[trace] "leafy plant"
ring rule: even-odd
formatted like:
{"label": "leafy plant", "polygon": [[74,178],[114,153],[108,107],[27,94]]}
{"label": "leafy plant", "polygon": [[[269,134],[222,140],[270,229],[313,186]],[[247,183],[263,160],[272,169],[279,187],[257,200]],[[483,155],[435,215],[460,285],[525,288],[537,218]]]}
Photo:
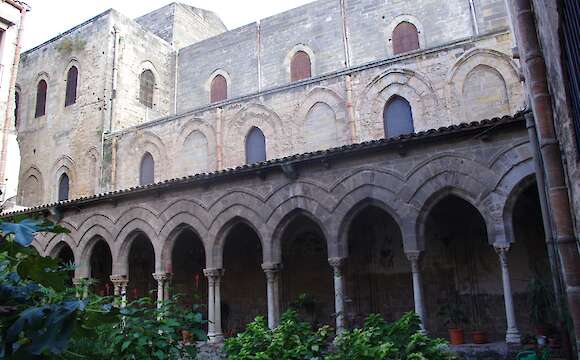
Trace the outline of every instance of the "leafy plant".
{"label": "leafy plant", "polygon": [[296,310],[289,310],[283,314],[280,324],[276,329],[272,330],[268,328],[264,317],[258,316],[252,323],[248,324],[246,330],[235,337],[227,339],[225,343],[225,351],[229,360],[274,360],[283,359],[287,360],[322,359],[328,344],[331,334],[331,328],[327,326],[314,330],[310,324],[299,321]]}
{"label": "leafy plant", "polygon": [[530,317],[535,325],[546,325],[553,317],[553,310],[555,306],[555,302],[553,298],[553,294],[548,284],[536,273],[531,279],[528,285],[530,309]]}
{"label": "leafy plant", "polygon": [[461,302],[458,295],[452,296],[452,300],[441,306],[438,312],[438,316],[444,321],[444,325],[451,328],[458,329],[468,322],[468,318],[466,316]]}
{"label": "leafy plant", "polygon": [[336,351],[325,358],[327,360],[347,360],[351,359],[364,360],[377,360],[381,359],[398,360],[418,360],[422,359],[437,360],[446,360],[455,359],[454,355],[448,351],[445,340],[432,338],[420,332],[420,322],[418,316],[412,312],[406,314],[397,321],[389,324],[379,315],[370,315],[366,320],[363,328],[345,332],[336,339]]}

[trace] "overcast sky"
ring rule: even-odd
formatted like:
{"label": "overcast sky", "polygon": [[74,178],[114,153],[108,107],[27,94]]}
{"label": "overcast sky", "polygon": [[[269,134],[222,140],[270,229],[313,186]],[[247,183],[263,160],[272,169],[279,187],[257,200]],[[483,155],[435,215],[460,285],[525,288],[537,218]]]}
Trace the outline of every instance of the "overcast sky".
{"label": "overcast sky", "polygon": [[[112,7],[129,17],[134,18],[152,11],[172,2],[171,0],[23,0],[33,8],[27,18],[23,44],[24,50],[31,48],[83,22]],[[228,28],[232,29],[313,1],[314,0],[181,0],[180,2],[216,12]]]}

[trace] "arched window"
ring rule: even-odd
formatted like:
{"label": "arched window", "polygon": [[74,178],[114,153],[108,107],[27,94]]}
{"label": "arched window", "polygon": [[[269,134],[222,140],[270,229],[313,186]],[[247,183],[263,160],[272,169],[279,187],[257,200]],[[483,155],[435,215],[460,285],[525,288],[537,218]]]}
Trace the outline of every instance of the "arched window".
{"label": "arched window", "polygon": [[291,81],[296,81],[306,79],[311,77],[311,61],[309,56],[306,52],[302,51],[298,51],[293,55],[291,62]]}
{"label": "arched window", "polygon": [[58,201],[64,201],[69,199],[69,185],[70,187],[69,179],[68,175],[65,173],[63,173],[60,178],[59,180],[58,195]]}
{"label": "arched window", "polygon": [[14,125],[17,130],[19,123],[19,113],[20,99],[20,95],[19,91],[16,91],[15,93],[14,104]]}
{"label": "arched window", "polygon": [[246,138],[245,151],[246,149],[246,163],[251,164],[264,161],[266,160],[266,146],[265,137],[262,131],[258,127],[253,127],[248,134]]}
{"label": "arched window", "polygon": [[47,88],[47,84],[45,80],[43,79],[41,80],[40,80],[37,86],[36,106],[35,111],[35,118],[41,117],[45,115],[46,111]]}
{"label": "arched window", "polygon": [[141,73],[140,78],[140,94],[139,101],[144,105],[149,108],[153,108],[153,98],[155,83],[155,76],[151,70],[146,70]]}
{"label": "arched window", "polygon": [[72,66],[69,70],[67,74],[66,94],[65,97],[65,107],[72,105],[76,103],[77,93],[78,71],[77,66]]}
{"label": "arched window", "polygon": [[393,31],[392,38],[393,52],[395,55],[419,49],[419,42],[418,31],[416,27],[412,24],[408,22],[402,22],[397,25]]}
{"label": "arched window", "polygon": [[394,95],[387,103],[385,107],[383,116],[385,137],[390,138],[405,134],[409,134],[414,132],[413,119],[411,106],[407,100],[399,96]]}
{"label": "arched window", "polygon": [[143,157],[141,161],[140,168],[140,185],[145,185],[154,183],[154,168],[155,166],[153,156],[148,152],[146,152]]}
{"label": "arched window", "polygon": [[210,96],[210,102],[212,103],[227,100],[228,95],[227,94],[227,82],[225,77],[221,75],[216,75],[213,79],[211,83]]}

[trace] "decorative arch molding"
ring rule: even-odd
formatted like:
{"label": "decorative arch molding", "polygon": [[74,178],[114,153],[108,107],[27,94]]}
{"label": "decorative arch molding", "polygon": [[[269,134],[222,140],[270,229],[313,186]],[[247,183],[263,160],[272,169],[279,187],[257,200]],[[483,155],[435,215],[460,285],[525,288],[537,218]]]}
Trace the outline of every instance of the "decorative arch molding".
{"label": "decorative arch molding", "polygon": [[153,157],[155,168],[154,176],[155,182],[159,182],[165,178],[169,178],[171,171],[169,162],[167,160],[166,149],[167,149],[162,139],[157,135],[149,131],[137,131],[130,141],[128,157],[128,163],[132,163],[135,167],[132,173],[129,171],[129,179],[127,179],[129,184],[134,185],[139,184],[140,174],[140,167],[141,161],[145,153],[149,152]]}
{"label": "decorative arch molding", "polygon": [[391,57],[395,56],[392,43],[392,38],[394,30],[400,23],[405,22],[409,23],[415,26],[417,30],[419,41],[419,49],[425,49],[426,45],[424,32],[424,28],[422,22],[416,17],[410,14],[403,14],[395,17],[384,29],[384,39],[388,39],[385,42],[387,57]]}
{"label": "decorative arch molding", "polygon": [[[217,169],[217,138],[215,128],[207,122],[202,119],[193,117],[185,120],[185,122],[181,128],[178,136],[176,139],[174,148],[178,150],[184,164],[189,164],[189,156],[192,150],[187,145],[188,140],[197,133],[198,133],[204,136],[207,142],[207,164],[208,168],[204,170],[207,172],[213,171]],[[188,172],[179,175],[187,176],[192,174]]]}
{"label": "decorative arch molding", "polygon": [[291,146],[291,137],[286,132],[280,117],[277,113],[263,105],[257,104],[249,104],[232,116],[225,120],[224,149],[224,158],[226,167],[231,167],[245,163],[245,154],[238,149],[244,149],[246,136],[253,127],[259,128],[263,133],[266,139],[266,154],[269,159],[281,157],[281,156],[290,152]]}
{"label": "decorative arch molding", "polygon": [[291,63],[294,56],[297,53],[301,51],[305,53],[309,56],[310,60],[311,68],[311,77],[317,76],[317,66],[316,68],[317,59],[314,52],[311,47],[303,43],[299,43],[294,46],[287,54],[285,58],[284,57],[283,68],[285,69],[286,79],[291,79]]}
{"label": "decorative arch molding", "polygon": [[158,240],[153,227],[143,220],[138,218],[133,218],[121,231],[116,238],[120,240],[115,242],[115,247],[111,249],[113,256],[113,274],[121,274],[128,275],[129,269],[128,258],[131,247],[134,241],[139,235],[144,234],[151,243],[154,250],[155,258],[155,268],[159,268],[158,261],[160,257],[162,245]]}
{"label": "decorative arch molding", "polygon": [[77,181],[76,170],[76,163],[70,156],[66,155],[61,155],[54,164],[51,171],[53,180],[51,183],[51,189],[49,193],[51,194],[51,199],[57,201],[58,199],[58,194],[59,182],[62,175],[65,174],[69,177],[69,181],[70,187],[69,192],[69,199],[74,198],[76,193],[75,189],[77,188],[76,179]]}
{"label": "decorative arch molding", "polygon": [[[100,225],[96,225],[92,227],[82,235],[79,245],[79,266],[77,269],[78,276],[81,278],[89,278],[91,274],[91,265],[90,267],[92,253],[95,245],[100,241],[104,241],[107,245],[110,251],[112,256],[114,256],[113,249],[112,236],[106,228]],[[113,262],[115,262],[115,258],[112,258]]]}
{"label": "decorative arch molding", "polygon": [[486,205],[477,201],[477,195],[471,193],[467,190],[457,187],[449,185],[440,187],[433,190],[420,209],[416,214],[417,214],[414,224],[417,237],[417,250],[422,251],[426,250],[426,238],[425,234],[427,218],[436,205],[447,196],[452,195],[457,197],[465,201],[474,207],[479,213],[485,223],[489,244],[493,245],[496,241],[497,230],[494,223],[490,220],[489,216],[490,210],[484,206]]}
{"label": "decorative arch molding", "polygon": [[151,241],[157,240],[157,235],[164,224],[159,217],[159,214],[148,208],[141,206],[135,206],[137,207],[132,207],[122,213],[117,220],[115,228],[117,231],[112,235],[115,243],[122,241],[133,228],[135,220],[146,222],[148,231],[142,230],[150,237]]}
{"label": "decorative arch molding", "polygon": [[[43,176],[40,170],[36,165],[32,165],[23,174],[20,179],[20,184],[18,188],[19,196],[19,202],[26,206],[30,206],[37,205],[44,201],[42,194],[46,194]],[[36,179],[38,186],[38,192],[36,195],[36,199],[26,198],[24,194],[30,194],[31,190],[26,188],[28,181],[31,178]],[[24,202],[31,202],[27,204]]]}
{"label": "decorative arch molding", "polygon": [[[308,116],[315,105],[320,103],[328,106],[334,113],[337,130],[337,134],[342,134],[342,137],[338,136],[338,142],[332,147],[337,147],[349,143],[352,137],[347,119],[345,104],[345,100],[339,95],[331,89],[322,87],[317,87],[310,91],[306,96],[294,115],[294,119],[298,120],[300,129],[304,129]],[[304,147],[305,141],[305,131],[300,131],[300,141]]]}
{"label": "decorative arch molding", "polygon": [[348,231],[353,221],[360,212],[369,207],[376,207],[382,210],[391,216],[400,229],[403,240],[403,246],[405,251],[417,250],[417,246],[414,225],[406,219],[416,217],[416,210],[406,204],[393,192],[387,187],[383,187],[371,184],[366,184],[360,186],[343,196],[333,214],[332,218],[333,223],[330,227],[337,232],[332,236],[336,241],[337,257],[348,257]]}
{"label": "decorative arch molding", "polygon": [[[170,273],[172,267],[169,266],[173,261],[172,257],[175,244],[177,239],[181,234],[184,231],[188,230],[193,232],[198,238],[204,249],[206,259],[208,258],[207,247],[207,234],[205,230],[195,217],[188,213],[179,213],[167,223],[164,229],[159,236],[159,238],[162,242],[162,248],[159,259],[156,259],[156,271]],[[201,232],[197,230],[201,228]]]}
{"label": "decorative arch molding", "polygon": [[477,48],[468,51],[458,59],[448,72],[446,82],[446,95],[449,111],[449,117],[452,119],[464,119],[466,111],[462,101],[464,84],[468,76],[472,70],[481,65],[486,66],[496,71],[502,77],[506,87],[508,97],[509,109],[511,114],[515,113],[522,107],[524,102],[518,67],[514,61],[507,55],[496,50],[481,48]]}
{"label": "decorative arch molding", "polygon": [[440,102],[431,83],[425,76],[408,69],[389,69],[374,78],[365,88],[355,103],[357,126],[359,141],[367,141],[384,137],[383,114],[385,106],[389,100],[396,95],[401,97],[408,101],[412,109],[415,132],[439,127],[445,125],[449,120],[441,119]]}
{"label": "decorative arch molding", "polygon": [[207,101],[211,103],[211,91],[212,83],[216,76],[220,75],[223,76],[226,81],[227,89],[227,99],[232,99],[232,79],[230,74],[224,69],[220,68],[213,71],[206,82],[204,86],[207,96]]}
{"label": "decorative arch molding", "polygon": [[82,70],[82,67],[78,58],[76,57],[70,57],[66,65],[63,70],[62,74],[62,78],[66,80],[68,72],[69,71],[71,67],[75,66],[80,74]]}
{"label": "decorative arch molding", "polygon": [[61,249],[65,244],[70,247],[74,255],[75,263],[77,263],[79,258],[77,253],[78,249],[77,245],[72,237],[68,234],[54,234],[47,242],[45,245],[44,252],[45,256],[56,257]]}
{"label": "decorative arch molding", "polygon": [[290,224],[298,217],[303,216],[314,222],[322,233],[327,249],[328,258],[333,258],[335,252],[333,248],[334,243],[329,239],[329,231],[325,224],[330,215],[329,213],[320,212],[315,201],[306,201],[290,202],[286,207],[281,207],[274,217],[271,218],[272,229],[269,233],[269,239],[271,239],[270,252],[267,257],[265,256],[263,262],[277,264],[282,263],[282,256],[283,238]]}
{"label": "decorative arch molding", "polygon": [[264,262],[270,252],[269,243],[264,240],[263,232],[265,226],[261,218],[254,212],[248,211],[249,209],[242,205],[238,205],[232,207],[220,214],[219,218],[214,222],[214,226],[210,229],[206,251],[210,256],[206,258],[206,268],[223,268],[223,256],[227,238],[233,228],[240,223],[247,225],[255,232],[259,239],[262,249],[262,258]]}
{"label": "decorative arch molding", "polygon": [[159,105],[160,101],[159,86],[159,81],[161,77],[157,68],[153,62],[149,60],[144,60],[139,66],[136,70],[138,75],[134,78],[135,88],[135,98],[137,103],[145,107],[145,105],[141,104],[139,100],[140,98],[141,79],[141,75],[144,71],[148,70],[152,72],[155,80],[153,90],[153,105],[152,109],[157,109]]}

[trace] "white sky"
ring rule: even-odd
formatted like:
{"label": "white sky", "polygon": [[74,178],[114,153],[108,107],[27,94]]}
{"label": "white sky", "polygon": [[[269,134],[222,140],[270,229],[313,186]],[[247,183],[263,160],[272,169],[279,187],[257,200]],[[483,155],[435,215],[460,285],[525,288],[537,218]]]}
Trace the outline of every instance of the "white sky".
{"label": "white sky", "polygon": [[[83,22],[112,7],[131,18],[135,18],[172,2],[172,0],[24,0],[32,9],[26,20],[23,47],[25,51]],[[180,0],[179,2],[216,12],[228,28],[232,29],[313,1],[314,0]]]}

